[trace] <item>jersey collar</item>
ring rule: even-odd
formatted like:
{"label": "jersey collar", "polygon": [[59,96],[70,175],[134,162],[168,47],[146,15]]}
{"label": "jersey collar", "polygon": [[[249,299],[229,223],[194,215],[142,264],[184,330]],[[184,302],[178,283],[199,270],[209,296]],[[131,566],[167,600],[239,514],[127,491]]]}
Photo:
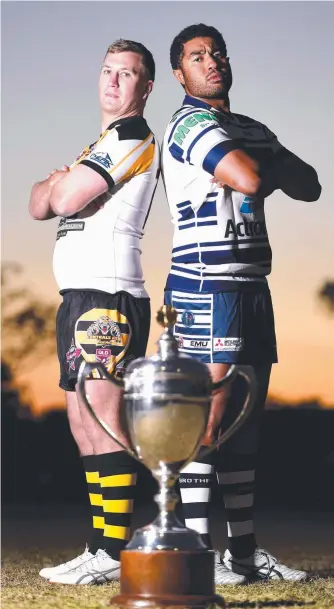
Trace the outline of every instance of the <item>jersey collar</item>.
{"label": "jersey collar", "polygon": [[211,105],[204,102],[203,101],[188,95],[186,95],[183,102],[183,105],[191,105],[202,108],[208,109],[212,109],[212,107]]}

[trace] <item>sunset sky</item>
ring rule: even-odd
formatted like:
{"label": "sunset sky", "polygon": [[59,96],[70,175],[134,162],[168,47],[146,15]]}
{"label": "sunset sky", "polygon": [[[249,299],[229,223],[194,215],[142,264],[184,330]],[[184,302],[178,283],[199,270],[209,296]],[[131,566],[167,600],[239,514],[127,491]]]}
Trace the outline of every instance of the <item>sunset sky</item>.
{"label": "sunset sky", "polygon": [[[148,123],[160,141],[169,118],[183,100],[183,90],[172,75],[169,63],[169,47],[174,36],[185,26],[198,22],[214,25],[221,30],[226,40],[234,77],[231,99],[232,110],[260,120],[276,133],[283,144],[316,168],[324,192],[317,203],[295,202],[278,191],[266,203],[267,225],[273,253],[273,270],[269,279],[274,303],[280,363],[274,366],[270,388],[270,394],[289,401],[316,398],[325,406],[334,405],[334,374],[333,321],[318,302],[316,294],[323,281],[334,277],[333,198],[334,81],[333,76],[334,54],[333,34],[334,4],[329,2],[29,2],[2,2],[2,260],[20,262],[24,267],[27,284],[44,299],[61,302],[51,270],[57,221],[35,222],[28,215],[27,206],[33,182],[44,178],[50,170],[72,162],[83,148],[95,140],[100,132],[100,118],[97,97],[97,83],[100,65],[109,44],[118,37],[139,40],[151,50],[156,60],[157,79],[145,113]],[[156,193],[144,240],[142,260],[153,312],[160,306],[169,265],[172,231],[168,207],[161,182]],[[38,410],[63,401],[63,393],[58,387],[58,367],[55,359],[35,363],[36,367],[24,380],[29,382]],[[153,318],[149,350],[151,355],[160,330]],[[80,265],[80,252],[67,263],[71,265]]]}

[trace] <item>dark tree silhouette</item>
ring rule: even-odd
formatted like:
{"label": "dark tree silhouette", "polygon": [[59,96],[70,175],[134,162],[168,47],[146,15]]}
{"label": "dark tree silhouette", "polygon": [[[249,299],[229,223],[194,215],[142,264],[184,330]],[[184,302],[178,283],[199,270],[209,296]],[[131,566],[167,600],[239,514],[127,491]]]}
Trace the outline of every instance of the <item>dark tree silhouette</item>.
{"label": "dark tree silhouette", "polygon": [[321,302],[325,305],[327,309],[330,314],[334,314],[334,280],[326,280],[322,286],[319,290],[317,295]]}
{"label": "dark tree silhouette", "polygon": [[54,354],[56,349],[55,332],[55,322],[57,305],[43,301],[22,284],[23,278],[23,269],[19,264],[12,262],[5,262],[2,266],[2,275],[1,279],[2,291],[2,358],[14,373],[25,371],[33,364],[35,366],[46,357]]}

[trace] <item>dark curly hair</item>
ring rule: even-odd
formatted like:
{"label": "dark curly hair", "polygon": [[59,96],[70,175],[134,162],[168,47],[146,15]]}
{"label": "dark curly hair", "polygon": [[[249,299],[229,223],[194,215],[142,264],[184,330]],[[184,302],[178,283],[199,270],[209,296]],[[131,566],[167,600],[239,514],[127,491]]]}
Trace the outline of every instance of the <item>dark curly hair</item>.
{"label": "dark curly hair", "polygon": [[170,50],[170,61],[173,70],[180,68],[180,62],[183,56],[184,48],[185,43],[197,37],[211,37],[215,42],[224,56],[227,53],[226,44],[222,35],[215,27],[206,25],[202,23],[189,26],[182,30],[173,40]]}

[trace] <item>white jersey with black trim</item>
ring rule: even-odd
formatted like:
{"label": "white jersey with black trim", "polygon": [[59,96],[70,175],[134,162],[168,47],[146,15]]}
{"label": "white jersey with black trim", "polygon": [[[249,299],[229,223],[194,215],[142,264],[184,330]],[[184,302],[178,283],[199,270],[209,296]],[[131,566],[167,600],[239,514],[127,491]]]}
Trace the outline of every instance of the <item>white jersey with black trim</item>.
{"label": "white jersey with black trim", "polygon": [[140,245],[159,175],[159,145],[143,117],[137,116],[118,120],[111,124],[95,143],[85,149],[71,166],[70,170],[78,164],[86,165],[104,177],[109,189],[80,212],[71,217],[60,219],[53,259],[54,274],[60,290],[75,289],[95,289],[111,293],[124,290],[136,297],[149,297],[145,289],[140,257],[141,253]]}
{"label": "white jersey with black trim", "polygon": [[176,289],[197,292],[216,292],[231,288],[235,281],[266,281],[265,276],[271,272],[271,250],[267,233],[264,211],[264,200],[247,196],[228,187],[223,188],[212,182],[216,166],[225,155],[235,149],[243,149],[260,162],[282,148],[275,135],[261,123],[243,115],[222,112],[195,98],[186,96],[183,105],[173,116],[166,130],[162,152],[162,171],[165,188],[174,226],[172,262],[165,289]]}

